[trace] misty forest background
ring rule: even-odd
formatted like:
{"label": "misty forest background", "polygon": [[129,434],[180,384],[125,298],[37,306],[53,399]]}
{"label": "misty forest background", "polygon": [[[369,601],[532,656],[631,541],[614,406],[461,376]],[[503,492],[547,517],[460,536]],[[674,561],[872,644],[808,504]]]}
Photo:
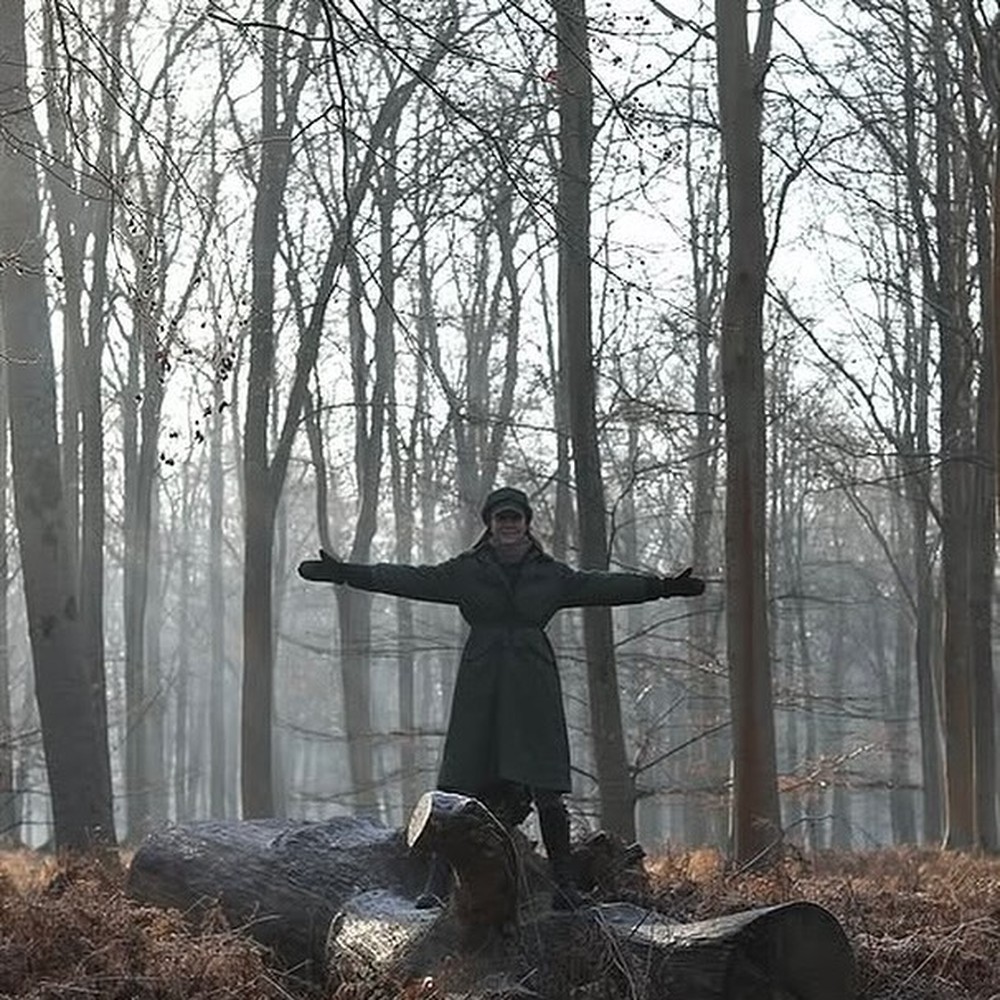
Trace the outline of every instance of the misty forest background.
{"label": "misty forest background", "polygon": [[[578,2],[231,0],[10,0],[0,15],[0,292],[5,343],[0,487],[0,839],[9,844],[83,843],[86,834],[131,841],[166,820],[269,815],[315,818],[355,811],[398,825],[435,776],[463,631],[456,611],[304,583],[294,568],[321,545],[352,561],[437,562],[475,541],[484,493],[508,481],[530,493],[542,544],[572,564],[672,573],[690,565],[710,582],[703,598],[616,609],[606,622],[565,611],[549,629],[560,659],[575,769],[572,811],[581,826],[609,825],[647,844],[714,845],[729,851],[742,800],[757,831],[736,853],[746,858],[780,836],[807,849],[926,843],[997,848],[993,638],[995,465],[994,157],[998,98],[991,9],[972,0],[740,3],[665,2]],[[725,104],[732,85],[762,116]]]}

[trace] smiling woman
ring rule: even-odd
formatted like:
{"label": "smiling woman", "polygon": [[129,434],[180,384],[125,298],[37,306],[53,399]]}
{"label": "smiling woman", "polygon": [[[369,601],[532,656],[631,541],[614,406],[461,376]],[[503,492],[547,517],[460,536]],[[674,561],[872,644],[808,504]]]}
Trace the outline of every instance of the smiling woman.
{"label": "smiling woman", "polygon": [[[522,490],[506,485],[488,494],[480,511],[485,530],[471,549],[437,565],[353,564],[340,561],[321,550],[319,559],[303,561],[297,570],[304,579],[337,583],[371,591],[456,606],[470,627],[457,675],[438,788],[478,797],[510,826],[522,823],[534,801],[555,887],[553,906],[575,908],[581,902],[570,872],[569,818],[561,796],[571,790],[569,748],[560,681],[554,653],[544,629],[560,608],[633,604],[671,596],[696,596],[704,591],[704,582],[686,571],[675,578],[636,573],[577,570],[549,556],[531,532],[532,510],[528,496]],[[418,906],[437,906],[450,890],[451,874],[443,858],[436,858]]]}

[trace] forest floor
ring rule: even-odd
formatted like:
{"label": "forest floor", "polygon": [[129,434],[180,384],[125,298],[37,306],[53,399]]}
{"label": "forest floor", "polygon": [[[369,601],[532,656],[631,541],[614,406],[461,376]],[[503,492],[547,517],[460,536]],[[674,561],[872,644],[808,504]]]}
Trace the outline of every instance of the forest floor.
{"label": "forest floor", "polygon": [[[673,853],[645,859],[650,885],[646,903],[680,920],[701,919],[752,907],[804,899],[823,905],[840,920],[856,952],[862,1000],[995,1000],[1000,997],[1000,860],[925,850],[897,850],[862,854],[827,854],[809,859],[789,858],[765,875],[728,873],[713,851]],[[431,982],[398,987],[344,984],[325,994],[270,968],[263,952],[215,913],[191,927],[178,913],[135,904],[124,893],[124,863],[57,859],[25,850],[0,853],[0,998],[117,998],[133,1000],[215,1000],[219,998],[308,1000],[436,1000]]]}

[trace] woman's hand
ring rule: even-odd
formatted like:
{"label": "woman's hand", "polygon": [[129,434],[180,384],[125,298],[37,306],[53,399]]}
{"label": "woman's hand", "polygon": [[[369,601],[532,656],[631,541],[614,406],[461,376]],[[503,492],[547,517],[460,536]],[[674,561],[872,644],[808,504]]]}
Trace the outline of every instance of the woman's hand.
{"label": "woman's hand", "polygon": [[301,561],[298,567],[298,574],[306,580],[339,583],[343,583],[346,579],[343,562],[332,556],[324,550],[319,549],[319,559]]}
{"label": "woman's hand", "polygon": [[673,577],[666,577],[662,579],[662,597],[678,596],[689,597],[698,596],[704,593],[706,585],[703,579],[693,576],[693,568],[690,567]]}

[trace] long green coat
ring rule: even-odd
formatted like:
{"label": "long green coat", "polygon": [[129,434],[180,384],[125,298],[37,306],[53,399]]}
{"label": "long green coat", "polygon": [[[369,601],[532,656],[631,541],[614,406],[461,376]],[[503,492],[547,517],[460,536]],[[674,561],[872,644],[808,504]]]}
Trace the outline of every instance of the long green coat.
{"label": "long green coat", "polygon": [[441,789],[477,794],[501,779],[537,788],[565,792],[571,789],[568,739],[559,676],[552,648],[544,630],[553,615],[562,608],[595,605],[621,605],[654,600],[663,594],[659,577],[632,573],[575,570],[533,546],[519,564],[501,565],[489,544],[483,544],[440,564],[423,566],[342,564],[347,584],[365,590],[457,606],[470,628],[458,671],[438,784]]}

